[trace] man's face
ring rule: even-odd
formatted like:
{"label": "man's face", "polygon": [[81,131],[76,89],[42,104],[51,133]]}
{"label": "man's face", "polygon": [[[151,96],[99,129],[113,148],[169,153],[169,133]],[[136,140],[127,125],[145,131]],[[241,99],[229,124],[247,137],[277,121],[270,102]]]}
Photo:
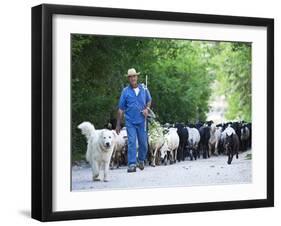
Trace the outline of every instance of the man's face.
{"label": "man's face", "polygon": [[138,76],[137,75],[133,75],[128,77],[130,85],[132,86],[136,86],[137,84]]}

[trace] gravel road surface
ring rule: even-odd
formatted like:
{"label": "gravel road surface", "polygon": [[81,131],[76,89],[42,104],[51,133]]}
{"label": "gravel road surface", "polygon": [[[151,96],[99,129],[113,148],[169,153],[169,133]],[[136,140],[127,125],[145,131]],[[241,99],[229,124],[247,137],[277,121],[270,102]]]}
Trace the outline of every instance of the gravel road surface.
{"label": "gravel road surface", "polygon": [[201,159],[194,161],[189,160],[182,162],[177,162],[176,164],[164,166],[164,165],[154,167],[148,166],[141,172],[138,168],[136,173],[127,173],[127,168],[123,167],[109,171],[109,182],[102,182],[104,181],[93,182],[92,179],[90,165],[86,164],[72,167],[72,190],[75,191],[88,190],[123,189],[127,189],[159,187],[182,186],[197,186],[223,184],[228,184],[251,183],[252,177],[252,160],[246,157],[252,152],[248,151],[243,153],[239,154],[239,159],[234,158],[231,165],[227,165],[227,156],[213,156],[208,159]]}

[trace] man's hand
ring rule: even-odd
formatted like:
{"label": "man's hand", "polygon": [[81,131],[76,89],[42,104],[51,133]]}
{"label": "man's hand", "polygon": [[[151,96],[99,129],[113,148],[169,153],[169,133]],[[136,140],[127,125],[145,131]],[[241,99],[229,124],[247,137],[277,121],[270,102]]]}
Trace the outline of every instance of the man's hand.
{"label": "man's hand", "polygon": [[142,112],[145,117],[149,116],[148,115],[148,109],[146,107]]}
{"label": "man's hand", "polygon": [[117,135],[119,135],[121,128],[121,122],[123,114],[123,111],[120,109],[118,109],[117,116],[117,120],[116,131]]}

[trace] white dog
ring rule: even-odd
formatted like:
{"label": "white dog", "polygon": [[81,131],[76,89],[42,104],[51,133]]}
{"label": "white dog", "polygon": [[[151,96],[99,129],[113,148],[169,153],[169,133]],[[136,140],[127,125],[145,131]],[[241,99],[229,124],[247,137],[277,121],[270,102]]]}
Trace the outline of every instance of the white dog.
{"label": "white dog", "polygon": [[93,181],[97,181],[101,180],[100,171],[104,172],[103,180],[108,182],[108,173],[110,161],[115,144],[116,134],[114,131],[106,129],[96,130],[94,126],[89,122],[84,122],[77,126],[81,130],[82,134],[86,136],[88,145],[87,144],[86,160],[90,163],[92,170],[92,177]]}

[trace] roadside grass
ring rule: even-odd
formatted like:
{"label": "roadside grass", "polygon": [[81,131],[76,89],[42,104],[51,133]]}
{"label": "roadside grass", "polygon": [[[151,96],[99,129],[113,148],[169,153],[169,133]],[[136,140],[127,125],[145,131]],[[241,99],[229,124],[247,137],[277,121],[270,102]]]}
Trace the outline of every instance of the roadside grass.
{"label": "roadside grass", "polygon": [[85,161],[85,153],[77,152],[73,152],[72,155],[72,160],[71,158],[72,162],[72,166],[73,165],[78,162],[81,161]]}
{"label": "roadside grass", "polygon": [[253,154],[249,153],[245,156],[245,160],[251,160],[252,159],[252,155]]}

